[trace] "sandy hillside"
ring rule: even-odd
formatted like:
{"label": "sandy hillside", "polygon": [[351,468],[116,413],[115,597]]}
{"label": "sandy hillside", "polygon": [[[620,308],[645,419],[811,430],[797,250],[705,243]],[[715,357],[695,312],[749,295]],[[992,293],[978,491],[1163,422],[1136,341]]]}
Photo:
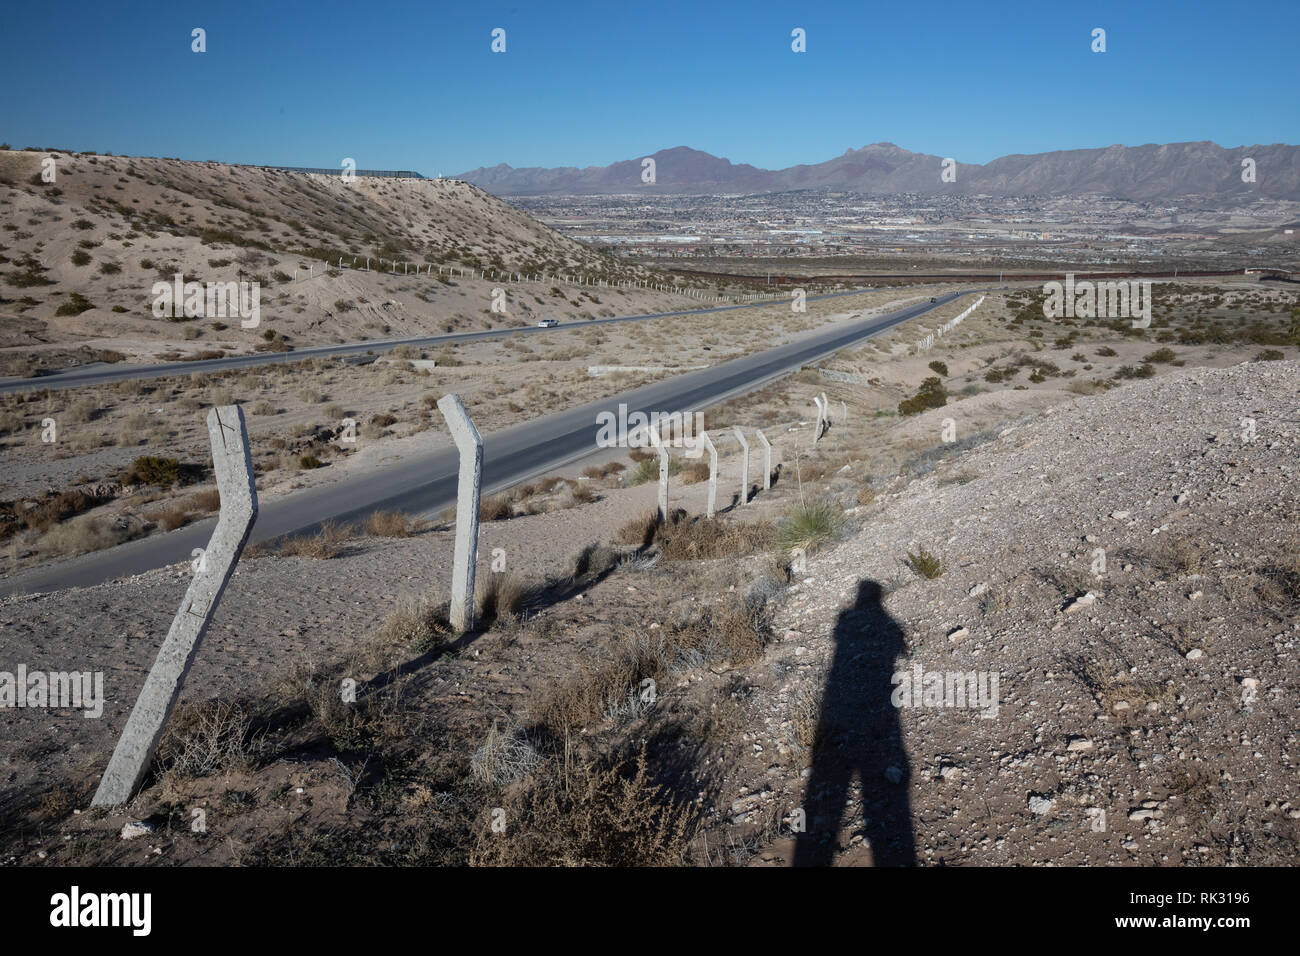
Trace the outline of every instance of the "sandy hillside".
{"label": "sandy hillside", "polygon": [[[616,849],[573,832],[572,816],[547,815],[557,709],[634,648],[664,657],[655,705],[622,704],[617,694],[572,718],[570,744],[579,753],[644,753],[660,800],[678,801],[693,837],[679,846],[650,824],[668,811],[652,800],[605,824],[639,847],[637,861],[733,863],[1295,863],[1300,799],[1295,783],[1300,517],[1295,490],[1300,448],[1300,364],[1267,361],[1220,369],[1188,369],[1047,407],[1022,404],[999,432],[945,445],[940,421],[993,412],[965,401],[906,420],[900,440],[915,448],[917,429],[933,431],[929,450],[891,474],[871,470],[877,434],[843,422],[812,448],[806,421],[770,424],[783,466],[776,487],[722,516],[737,557],[660,542],[642,548],[620,527],[652,505],[652,484],[624,490],[594,478],[595,503],[484,524],[483,563],[497,546],[525,579],[553,582],[524,618],[431,651],[390,644],[364,718],[288,703],[333,673],[325,663],[359,652],[363,634],[424,633],[391,614],[448,578],[449,532],[354,540],[333,560],[267,556],[242,563],[185,691],[190,706],[216,696],[258,714],[255,756],[195,772],[193,723],[175,762],[123,813],[78,815],[189,575],[183,566],[96,588],[3,601],[0,622],[9,652],[32,667],[103,669],[111,689],[103,720],[17,710],[6,713],[5,809],[23,861],[320,862],[510,862],[615,859]],[[814,551],[784,579],[761,529],[803,497],[853,504],[842,540]],[[979,707],[891,706],[894,673],[997,674],[998,696]],[[509,841],[484,836],[487,811],[503,805],[520,822]],[[606,540],[625,556],[594,569],[573,559],[584,544]],[[501,747],[494,722],[513,740],[509,774],[474,770]],[[698,515],[705,486],[677,483],[673,503]],[[148,841],[119,841],[123,820],[146,818],[156,830]],[[208,807],[216,839],[187,831],[189,807]],[[724,448],[722,507],[729,508],[740,460]],[[757,651],[738,652],[737,634],[765,635]],[[1255,441],[1241,441],[1241,418],[1255,419]],[[740,598],[759,618],[729,616]],[[803,810],[807,832],[791,833],[795,810]],[[599,813],[579,799],[566,813]]]}
{"label": "sandy hillside", "polygon": [[[135,358],[180,357],[224,350],[230,353],[533,323],[540,314],[571,318],[679,308],[690,300],[678,294],[549,283],[488,281],[447,274],[448,269],[568,275],[610,281],[652,277],[651,272],[594,252],[466,182],[358,177],[349,183],[332,176],[166,159],[0,150],[0,204],[6,224],[0,243],[0,373],[23,374],[18,358],[35,356],[44,368],[94,359],[102,349]],[[260,283],[261,325],[243,330],[238,320],[155,318],[152,285],[179,273],[198,283],[256,280]],[[506,289],[506,314],[491,313],[492,289]],[[42,162],[55,160],[55,182],[41,179]]]}

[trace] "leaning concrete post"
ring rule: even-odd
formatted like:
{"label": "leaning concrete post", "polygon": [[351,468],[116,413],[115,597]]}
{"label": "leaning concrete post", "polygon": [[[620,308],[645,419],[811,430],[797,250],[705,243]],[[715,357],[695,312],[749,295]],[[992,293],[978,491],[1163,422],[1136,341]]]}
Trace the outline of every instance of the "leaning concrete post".
{"label": "leaning concrete post", "polygon": [[829,413],[829,401],[827,398],[825,392],[821,393],[822,404],[824,412],[826,426],[829,427],[831,424]]}
{"label": "leaning concrete post", "polygon": [[769,490],[771,486],[771,450],[772,446],[761,430],[756,430],[758,436],[763,446],[763,460],[764,464],[763,485],[763,490]]}
{"label": "leaning concrete post", "polygon": [[451,625],[459,632],[465,632],[473,628],[475,582],[481,491],[483,444],[479,432],[467,413],[458,394],[447,394],[436,403],[448,426],[460,456],[450,614]]}
{"label": "leaning concrete post", "polygon": [[740,427],[736,425],[734,432],[742,447],[742,491],[740,503],[742,505],[746,504],[748,499],[749,485],[749,446]]}
{"label": "leaning concrete post", "polygon": [[718,467],[718,457],[716,448],[706,432],[701,431],[701,438],[708,452],[710,461],[710,469],[708,483],[708,491],[706,513],[706,518],[713,518],[716,510]]}
{"label": "leaning concrete post", "polygon": [[662,442],[657,425],[649,428],[649,435],[652,446],[656,448],[659,454],[659,478],[658,501],[658,513],[660,521],[666,521],[668,516],[669,452]]}
{"label": "leaning concrete post", "polygon": [[818,411],[815,428],[814,443],[820,439],[823,429],[824,411],[820,397],[814,395],[813,399]]}
{"label": "leaning concrete post", "polygon": [[153,756],[218,603],[247,540],[259,509],[244,417],[238,405],[213,408],[206,417],[220,499],[219,518],[207,548],[198,559],[197,569],[120,737],[91,805],[114,806],[128,802],[148,771]]}

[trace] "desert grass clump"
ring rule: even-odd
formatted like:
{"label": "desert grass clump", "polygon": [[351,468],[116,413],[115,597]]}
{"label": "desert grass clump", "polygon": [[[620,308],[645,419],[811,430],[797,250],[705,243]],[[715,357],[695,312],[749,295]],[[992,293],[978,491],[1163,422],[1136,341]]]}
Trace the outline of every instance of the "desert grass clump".
{"label": "desert grass clump", "polygon": [[509,499],[504,495],[497,495],[482,498],[479,511],[479,518],[481,522],[504,520],[513,517],[513,511]]}
{"label": "desert grass clump", "polygon": [[941,576],[945,570],[945,566],[942,560],[922,547],[918,549],[916,553],[908,552],[908,563],[914,572],[927,579],[935,579]]}
{"label": "desert grass clump", "polygon": [[517,620],[535,594],[535,590],[521,576],[511,572],[494,572],[477,578],[476,601],[478,608],[478,623],[486,628],[499,620],[511,621]]}
{"label": "desert grass clump", "polygon": [[778,525],[777,542],[786,551],[799,550],[806,554],[810,553],[834,540],[843,528],[843,510],[833,501],[824,500],[813,502],[801,499]]}
{"label": "desert grass clump", "polygon": [[501,731],[495,719],[483,744],[475,751],[470,764],[471,775],[480,782],[492,788],[501,788],[531,775],[542,763],[542,754],[528,739],[526,732],[518,728]]}
{"label": "desert grass clump", "polygon": [[148,520],[154,521],[162,531],[170,531],[178,529],[188,523],[191,517],[190,511],[180,502],[172,502],[162,509],[147,516]]}
{"label": "desert grass clump", "polygon": [[621,555],[618,551],[605,545],[594,543],[584,547],[573,560],[570,571],[570,580],[576,581],[588,575],[599,576],[606,574],[618,565]]}
{"label": "desert grass clump", "polygon": [[324,560],[333,559],[344,553],[344,544],[354,536],[354,530],[349,526],[340,526],[330,520],[322,524],[318,533],[291,536],[270,547],[263,545],[251,545],[244,550],[245,557],[260,557],[265,556],[288,557],[293,556]]}
{"label": "desert grass clump", "polygon": [[773,547],[777,536],[775,528],[768,522],[740,523],[715,518],[691,517],[676,512],[668,521],[657,525],[654,540],[659,546],[665,560],[705,560],[746,555]]}
{"label": "desert grass clump", "polygon": [[103,517],[84,515],[78,518],[52,528],[38,541],[38,549],[48,554],[68,556],[96,551],[115,546],[138,536],[142,531],[137,522],[115,522]]}
{"label": "desert grass clump", "polygon": [[400,604],[386,617],[377,634],[377,647],[408,647],[418,654],[427,653],[451,639],[454,633],[447,615],[446,607],[427,599],[409,600]]}
{"label": "desert grass clump", "polygon": [[403,538],[411,536],[415,530],[414,523],[408,515],[397,511],[381,511],[373,513],[367,517],[364,527],[366,534],[375,537],[388,537]]}
{"label": "desert grass clump", "polygon": [[648,547],[654,540],[655,533],[660,522],[656,511],[652,511],[623,525],[616,533],[615,539],[617,543],[636,546],[640,548]]}
{"label": "desert grass clump", "polygon": [[590,503],[598,500],[598,495],[589,485],[577,483],[574,483],[569,485],[569,496],[573,505]]}
{"label": "desert grass clump", "polygon": [[189,508],[198,512],[210,512],[220,510],[220,492],[216,489],[206,489],[192,495],[187,502]]}

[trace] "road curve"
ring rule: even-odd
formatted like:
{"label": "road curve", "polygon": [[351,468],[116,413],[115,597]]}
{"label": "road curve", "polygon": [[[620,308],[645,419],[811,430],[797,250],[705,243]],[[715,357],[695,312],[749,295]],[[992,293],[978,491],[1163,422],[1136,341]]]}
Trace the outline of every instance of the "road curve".
{"label": "road curve", "polygon": [[[483,492],[493,492],[597,452],[597,415],[626,403],[629,415],[632,411],[692,414],[739,394],[749,392],[780,376],[918,316],[971,291],[963,290],[877,317],[857,320],[825,329],[799,341],[650,384],[623,393],[507,428],[484,436]],[[455,503],[457,464],[456,449],[448,447],[409,458],[379,472],[311,488],[266,502],[261,509],[250,540],[263,541],[291,533],[310,531],[326,520],[349,522],[379,510],[397,509],[411,514],[434,514]],[[210,518],[169,533],[149,537],[0,580],[0,595],[40,592],[92,585],[190,559],[192,549],[207,545],[216,518]]]}
{"label": "road curve", "polygon": [[[287,352],[266,352],[213,359],[142,365],[90,363],[31,378],[0,377],[0,395],[42,389],[63,389],[112,383],[127,380],[140,380],[293,362],[319,357],[377,354],[405,345],[427,348],[518,334],[545,334],[553,330],[533,326],[409,338],[377,340],[326,346],[311,346]],[[581,329],[596,325],[639,321],[715,313],[789,303],[789,299],[782,297],[774,300],[669,312],[610,317],[561,323],[552,329]],[[809,301],[862,294],[879,289],[869,287],[808,297]]]}

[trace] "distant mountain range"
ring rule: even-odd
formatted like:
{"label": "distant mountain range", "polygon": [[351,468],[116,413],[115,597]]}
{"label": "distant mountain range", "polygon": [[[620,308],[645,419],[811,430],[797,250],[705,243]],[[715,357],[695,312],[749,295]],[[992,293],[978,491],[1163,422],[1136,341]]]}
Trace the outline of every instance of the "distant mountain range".
{"label": "distant mountain range", "polygon": [[[941,181],[943,157],[911,152],[890,143],[871,144],[818,164],[766,171],[684,146],[654,152],[656,183],[642,184],[643,156],[601,167],[515,168],[504,164],[473,170],[456,176],[499,196],[553,195],[596,195],[643,192],[664,194],[765,193],[824,188],[870,194],[984,194],[996,196],[1077,196],[1100,195],[1130,200],[1153,201],[1201,197],[1212,201],[1237,203],[1257,197],[1300,201],[1300,147],[1280,144],[1225,148],[1209,141],[1162,145],[1124,146],[1009,155],[982,165],[957,162],[955,183]],[[1254,159],[1254,183],[1242,181],[1243,159]]]}

